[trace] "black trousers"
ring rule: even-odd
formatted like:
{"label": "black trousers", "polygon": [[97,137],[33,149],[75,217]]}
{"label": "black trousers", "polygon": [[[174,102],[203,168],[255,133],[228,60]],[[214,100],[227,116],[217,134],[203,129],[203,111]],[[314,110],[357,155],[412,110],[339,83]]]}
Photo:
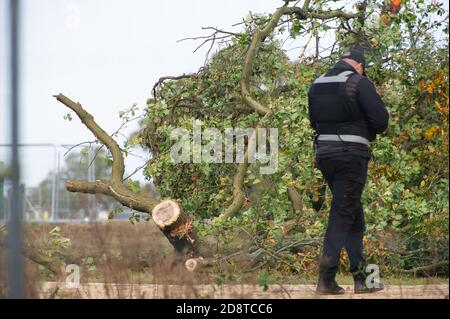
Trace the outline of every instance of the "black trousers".
{"label": "black trousers", "polygon": [[361,270],[365,263],[363,253],[363,235],[365,228],[364,212],[361,202],[361,197],[367,177],[368,163],[369,159],[361,156],[349,155],[317,159],[317,164],[332,192],[333,198],[326,232],[324,240],[323,253],[319,266],[319,273],[324,278],[334,279],[336,273],[338,269],[341,250],[345,248],[349,257],[350,263],[350,270],[354,275],[355,279],[365,273]]}

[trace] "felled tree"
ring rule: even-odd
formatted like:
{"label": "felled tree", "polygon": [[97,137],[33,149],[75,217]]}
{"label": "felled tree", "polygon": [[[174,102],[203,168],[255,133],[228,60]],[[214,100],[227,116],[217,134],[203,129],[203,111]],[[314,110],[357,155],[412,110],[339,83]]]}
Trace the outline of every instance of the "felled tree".
{"label": "felled tree", "polygon": [[[311,129],[308,122],[306,93],[312,79],[324,71],[331,59],[319,57],[320,35],[332,27],[336,29],[337,41],[329,50],[331,58],[336,58],[346,46],[359,42],[371,50],[369,59],[375,63],[368,71],[371,77],[380,86],[394,74],[400,59],[391,55],[401,49],[401,27],[406,25],[407,15],[399,17],[391,27],[380,23],[367,25],[365,17],[374,12],[366,3],[358,4],[352,14],[339,9],[330,9],[325,2],[306,0],[300,8],[288,1],[271,15],[251,15],[243,21],[244,31],[237,33],[211,28],[212,34],[201,38],[203,44],[229,41],[196,74],[162,77],[153,88],[153,96],[148,102],[145,118],[146,126],[139,135],[141,143],[150,149],[153,160],[145,169],[145,175],[153,180],[163,198],[169,199],[162,202],[133,192],[123,181],[124,164],[120,147],[93,119],[81,106],[61,94],[56,96],[58,100],[73,110],[82,121],[111,152],[113,163],[111,180],[94,182],[68,181],[68,191],[105,194],[113,197],[125,206],[150,214],[177,251],[195,258],[186,263],[189,269],[195,269],[197,264],[210,264],[210,257],[217,254],[217,246],[203,240],[217,228],[226,234],[241,228],[243,235],[248,236],[257,248],[250,252],[253,265],[267,255],[286,265],[292,265],[291,260],[279,257],[284,252],[302,252],[305,246],[317,245],[325,218],[315,212],[323,210],[325,186],[313,164]],[[191,164],[173,163],[170,157],[170,132],[177,127],[192,129],[193,119],[222,131],[228,127],[274,127],[279,129],[280,143],[278,169],[273,175],[261,175],[259,171],[260,163],[249,163],[248,158],[241,164],[207,163]],[[289,62],[276,40],[276,34],[288,30],[292,38],[301,37],[316,39],[316,59],[303,59],[298,63]],[[284,241],[292,229],[304,235],[289,242]],[[376,198],[368,205],[372,208],[379,205]],[[263,247],[262,241],[270,243],[272,248]],[[388,92],[380,91],[388,97]]]}
{"label": "felled tree", "polygon": [[[98,140],[104,144],[111,153],[113,158],[111,180],[100,180],[93,182],[71,180],[67,182],[67,189],[72,192],[77,192],[95,194],[99,193],[111,196],[123,205],[142,212],[159,215],[159,209],[164,209],[166,215],[172,215],[166,220],[172,222],[167,224],[159,223],[158,225],[170,241],[178,251],[196,252],[198,243],[192,224],[191,218],[185,214],[173,199],[168,206],[158,204],[154,199],[134,193],[123,183],[124,173],[124,161],[121,149],[115,140],[97,124],[92,116],[82,106],[62,94],[55,96],[57,100],[75,112],[82,122],[95,136]],[[262,122],[270,117],[273,112],[269,105],[265,105],[256,99],[252,91],[251,82],[253,71],[253,63],[258,50],[266,39],[270,36],[279,23],[281,18],[285,16],[289,19],[294,19],[303,21],[314,20],[325,20],[337,18],[351,20],[363,15],[363,11],[352,13],[347,13],[341,10],[319,11],[313,10],[310,6],[310,1],[306,1],[302,7],[288,6],[288,2],[274,13],[267,22],[255,28],[249,36],[251,40],[248,46],[242,69],[240,84],[240,91],[235,92],[236,98],[243,101],[245,105],[260,117],[256,122]],[[244,203],[245,196],[243,186],[249,163],[245,159],[245,163],[237,165],[236,173],[233,179],[233,201],[223,213],[224,217],[232,217],[237,213]],[[179,219],[183,221],[178,227],[179,231],[165,231],[172,227],[172,223],[179,223]],[[151,149],[154,155],[158,155],[157,149]],[[203,112],[201,103],[196,106],[201,108],[197,112]],[[172,218],[176,214],[177,218]]]}

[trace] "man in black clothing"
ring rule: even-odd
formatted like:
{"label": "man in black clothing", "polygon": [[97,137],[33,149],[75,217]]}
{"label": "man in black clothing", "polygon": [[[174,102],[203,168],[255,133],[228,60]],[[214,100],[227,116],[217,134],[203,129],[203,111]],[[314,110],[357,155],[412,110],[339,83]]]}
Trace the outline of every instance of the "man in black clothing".
{"label": "man in black clothing", "polygon": [[350,270],[354,277],[356,293],[372,292],[384,289],[381,283],[366,284],[365,262],[363,255],[363,234],[365,230],[365,223],[361,197],[367,176],[368,162],[371,156],[369,141],[375,140],[376,135],[386,131],[389,116],[384,104],[370,80],[364,75],[365,61],[363,48],[354,47],[344,54],[334,67],[313,82],[308,93],[310,122],[316,133],[315,144],[316,163],[332,192],[333,199],[324,241],[323,252],[319,267],[318,293],[329,294],[342,294],[345,290],[337,285],[335,277],[338,268],[341,250],[345,247],[350,261]]}

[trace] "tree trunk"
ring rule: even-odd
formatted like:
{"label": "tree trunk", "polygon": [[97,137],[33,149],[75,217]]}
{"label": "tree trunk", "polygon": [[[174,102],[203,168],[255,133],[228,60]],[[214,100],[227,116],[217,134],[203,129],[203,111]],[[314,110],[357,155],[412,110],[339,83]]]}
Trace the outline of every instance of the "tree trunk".
{"label": "tree trunk", "polygon": [[177,252],[182,253],[194,254],[195,256],[198,252],[197,243],[198,243],[198,239],[193,230],[191,218],[184,213],[176,201],[172,200],[164,200],[154,207],[152,211],[152,216],[153,220],[174,247]]}

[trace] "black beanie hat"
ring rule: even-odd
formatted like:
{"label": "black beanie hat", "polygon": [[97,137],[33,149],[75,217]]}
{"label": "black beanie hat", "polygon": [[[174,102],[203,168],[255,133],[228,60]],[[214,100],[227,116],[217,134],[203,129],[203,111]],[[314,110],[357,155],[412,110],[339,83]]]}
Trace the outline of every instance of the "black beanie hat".
{"label": "black beanie hat", "polygon": [[365,67],[366,63],[364,54],[364,50],[363,48],[359,46],[356,46],[351,48],[347,51],[341,56],[341,59],[348,58],[357,61],[357,62],[362,64],[363,68],[363,75],[365,75]]}

